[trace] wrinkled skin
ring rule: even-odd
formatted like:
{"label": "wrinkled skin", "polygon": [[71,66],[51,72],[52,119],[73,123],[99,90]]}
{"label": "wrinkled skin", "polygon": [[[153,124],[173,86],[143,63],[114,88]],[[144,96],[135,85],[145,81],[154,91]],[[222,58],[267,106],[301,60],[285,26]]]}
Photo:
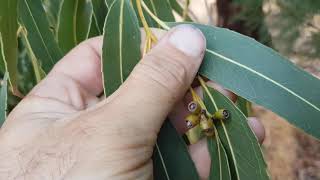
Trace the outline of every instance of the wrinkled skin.
{"label": "wrinkled skin", "polygon": [[[65,179],[89,179],[93,180],[108,179],[139,179],[144,180],[153,179],[151,157],[159,130],[165,118],[169,113],[173,123],[182,135],[186,130],[183,119],[187,113],[186,105],[190,100],[190,95],[184,96],[193,80],[202,60],[205,47],[205,40],[201,32],[190,26],[183,25],[176,28],[167,33],[162,31],[154,30],[161,41],[143,58],[123,85],[111,96],[102,100],[96,97],[103,91],[100,58],[101,58],[102,38],[98,37],[86,41],[74,49],[57,64],[44,80],[37,85],[10,114],[0,132],[0,179],[25,179],[30,180]],[[210,160],[205,141],[202,141],[188,148],[202,179],[208,177],[209,172]],[[259,140],[263,141],[264,133],[263,126],[253,119],[249,121]],[[234,99],[234,95],[218,87],[222,92]]]}

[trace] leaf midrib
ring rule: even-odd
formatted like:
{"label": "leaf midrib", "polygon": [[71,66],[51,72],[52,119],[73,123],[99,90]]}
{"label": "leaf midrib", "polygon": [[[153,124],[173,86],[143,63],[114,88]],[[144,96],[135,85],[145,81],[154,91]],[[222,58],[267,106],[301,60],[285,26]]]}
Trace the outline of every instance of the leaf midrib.
{"label": "leaf midrib", "polygon": [[36,29],[40,36],[41,41],[43,44],[45,48],[45,50],[49,56],[49,57],[51,61],[53,65],[54,63],[54,62],[45,43],[42,37],[42,35],[35,20],[30,8],[28,3],[27,0],[24,0],[27,7],[29,13],[31,17]]}
{"label": "leaf midrib", "polygon": [[170,180],[169,174],[168,174],[166,165],[163,158],[161,151],[158,145],[158,143],[155,144],[157,145],[155,145],[157,149],[159,157],[160,157],[161,162],[163,166],[163,168],[165,172],[167,179]]}
{"label": "leaf midrib", "polygon": [[123,37],[122,35],[123,31],[123,23],[124,3],[125,0],[122,0],[121,3],[120,7],[120,11],[119,28],[119,55],[120,71],[121,85],[124,81],[123,72],[123,64],[122,49],[122,45],[123,41],[122,43]]}
{"label": "leaf midrib", "polygon": [[73,18],[73,33],[74,45],[77,45],[78,44],[77,35],[77,17],[78,7],[79,1],[77,0],[75,0],[75,4]]}
{"label": "leaf midrib", "polygon": [[243,68],[267,80],[268,81],[269,81],[281,88],[288,92],[294,96],[298,98],[309,105],[315,109],[320,112],[320,108],[310,102],[293,91],[286,87],[274,80],[265,75],[260,73],[249,67],[239,63],[231,59],[213,51],[208,49],[206,49],[207,52],[219,57],[222,59],[234,64]]}
{"label": "leaf midrib", "polygon": [[[229,149],[230,147],[231,154],[234,164],[237,177],[238,180],[240,180],[238,166],[237,160],[236,160],[232,144],[231,143],[230,138],[225,126],[224,122],[221,119],[220,121],[226,136],[228,144],[229,144]],[[205,85],[204,88],[204,89],[209,97],[210,100],[214,106],[215,110],[218,111],[218,107],[212,95],[209,90]]]}

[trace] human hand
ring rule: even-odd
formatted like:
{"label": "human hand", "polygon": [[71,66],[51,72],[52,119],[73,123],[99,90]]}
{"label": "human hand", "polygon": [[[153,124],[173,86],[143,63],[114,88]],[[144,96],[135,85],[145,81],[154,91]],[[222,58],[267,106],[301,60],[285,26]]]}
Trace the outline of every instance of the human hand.
{"label": "human hand", "polygon": [[[101,55],[102,41],[101,37],[91,39],[78,46],[62,59],[53,69],[44,80],[39,83],[21,102],[10,114],[0,132],[0,179],[30,179],[34,180],[59,179],[89,179],[93,180],[106,179],[138,179],[145,180],[152,179],[152,162],[151,158],[157,135],[164,120],[169,113],[173,123],[182,135],[186,130],[184,120],[188,98],[183,96],[192,82],[201,63],[205,49],[205,40],[201,32],[190,26],[182,25],[165,34],[161,31],[156,31],[159,37],[164,36],[158,44],[142,59],[122,86],[111,96],[101,101],[97,97],[103,90],[100,59]],[[205,141],[201,141],[189,147],[190,153],[202,178],[208,177],[210,166],[210,160]],[[264,129],[255,119],[250,122],[258,138],[262,140],[264,136]],[[231,95],[228,91],[221,90],[225,93]]]}

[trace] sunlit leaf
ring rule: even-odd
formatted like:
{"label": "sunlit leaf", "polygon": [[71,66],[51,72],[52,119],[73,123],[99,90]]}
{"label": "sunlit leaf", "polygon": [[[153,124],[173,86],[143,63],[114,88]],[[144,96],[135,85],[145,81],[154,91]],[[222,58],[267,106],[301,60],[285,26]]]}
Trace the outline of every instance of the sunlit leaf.
{"label": "sunlit leaf", "polygon": [[205,25],[193,24],[203,32],[207,40],[207,48],[204,60],[199,72],[202,75],[220,84],[240,96],[252,102],[263,106],[285,118],[290,122],[316,138],[320,138],[320,124],[318,120],[320,116],[320,80],[299,68],[276,52],[250,38],[235,32],[226,29]]}
{"label": "sunlit leaf", "polygon": [[18,29],[17,14],[17,0],[1,0],[0,3],[0,32],[1,36],[2,52],[3,52],[1,56],[2,62],[2,67],[4,64],[4,67],[9,74],[9,80],[14,91],[17,87],[17,60],[18,46],[17,33]]}
{"label": "sunlit leaf", "polygon": [[87,39],[89,36],[91,21],[92,21],[93,9],[91,1],[87,0],[64,0],[62,4],[61,11],[59,15],[58,26],[58,32],[57,37],[59,45],[63,53],[69,52],[70,50],[81,42]]}
{"label": "sunlit leaf", "polygon": [[260,146],[257,140],[248,123],[246,118],[238,108],[227,98],[219,92],[210,88],[205,90],[204,101],[207,108],[210,113],[213,113],[219,109],[226,109],[231,113],[231,117],[224,121],[217,121],[215,122],[220,139],[228,155],[229,161],[231,168],[232,179],[243,180],[253,179],[262,180],[268,180],[269,178],[267,171],[267,167],[262,154]]}
{"label": "sunlit leaf", "polygon": [[32,49],[42,68],[47,74],[57,62],[62,58],[62,54],[54,37],[53,33],[50,29],[50,26],[44,10],[42,4],[41,0],[19,0],[19,17],[21,24],[25,27],[27,35],[28,40]]}
{"label": "sunlit leaf", "polygon": [[198,180],[199,178],[194,164],[189,154],[188,149],[185,143],[176,130],[171,124],[168,120],[167,120],[162,127],[159,134],[153,157],[154,177],[155,180],[184,180],[188,179],[193,180]]}
{"label": "sunlit leaf", "polygon": [[140,50],[141,39],[140,35],[140,31],[137,18],[129,0],[118,0],[109,8],[109,12],[106,20],[104,32],[103,49],[103,63],[104,85],[105,95],[108,96],[114,92],[123,83],[137,63],[138,63],[141,57]]}

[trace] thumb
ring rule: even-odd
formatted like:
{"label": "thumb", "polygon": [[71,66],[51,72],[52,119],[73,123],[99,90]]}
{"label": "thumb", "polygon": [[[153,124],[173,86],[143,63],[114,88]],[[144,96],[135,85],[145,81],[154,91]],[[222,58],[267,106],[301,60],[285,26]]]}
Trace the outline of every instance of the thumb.
{"label": "thumb", "polygon": [[110,110],[104,112],[109,112],[116,113],[114,117],[124,116],[116,119],[120,121],[123,119],[127,126],[140,128],[145,127],[154,132],[159,130],[163,122],[170,111],[177,101],[181,99],[191,84],[200,66],[205,52],[206,42],[204,37],[201,31],[190,25],[181,25],[170,30],[152,50],[139,62],[123,85],[118,90],[107,102],[109,102],[104,106]]}

